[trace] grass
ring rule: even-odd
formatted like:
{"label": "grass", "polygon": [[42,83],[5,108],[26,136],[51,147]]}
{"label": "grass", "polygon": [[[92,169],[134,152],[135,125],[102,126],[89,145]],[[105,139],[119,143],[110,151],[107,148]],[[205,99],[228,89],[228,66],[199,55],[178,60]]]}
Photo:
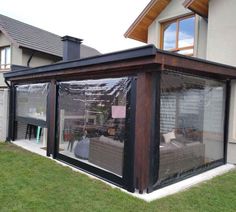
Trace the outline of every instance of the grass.
{"label": "grass", "polygon": [[142,201],[109,186],[99,181],[89,178],[85,175],[72,171],[70,168],[61,166],[53,161],[24,150],[12,144],[0,143],[0,211],[59,211],[103,211],[101,212],[112,211],[160,211],[164,212],[173,211],[177,212],[180,211],[222,211],[236,211],[236,171],[231,172],[183,192],[148,203]]}

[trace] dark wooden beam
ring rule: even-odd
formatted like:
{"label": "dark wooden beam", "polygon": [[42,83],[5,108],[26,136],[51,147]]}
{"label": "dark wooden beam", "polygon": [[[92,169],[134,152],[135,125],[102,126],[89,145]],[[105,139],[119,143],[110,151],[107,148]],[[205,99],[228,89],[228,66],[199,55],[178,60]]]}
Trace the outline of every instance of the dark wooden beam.
{"label": "dark wooden beam", "polygon": [[135,174],[136,188],[142,193],[148,188],[149,184],[149,175],[150,149],[151,135],[152,103],[152,73],[139,73],[137,79],[137,90],[136,109],[135,132]]}
{"label": "dark wooden beam", "polygon": [[101,64],[93,66],[88,66],[71,69],[68,69],[56,71],[42,73],[23,76],[18,76],[11,79],[13,81],[18,81],[24,83],[24,81],[28,80],[32,81],[33,80],[41,80],[58,79],[68,77],[66,78],[73,77],[81,77],[86,76],[87,79],[89,75],[89,77],[92,76],[98,76],[103,77],[108,76],[127,75],[133,74],[135,72],[142,71],[151,67],[156,66],[158,65],[154,63],[155,57],[147,57],[145,58],[140,58],[135,60],[129,61],[118,62],[105,64]]}
{"label": "dark wooden beam", "polygon": [[165,53],[157,51],[155,62],[162,65],[163,70],[167,69],[194,74],[195,75],[203,76],[207,76],[215,78],[220,78],[224,79],[231,78],[236,78],[236,68],[231,66],[221,64],[217,63],[194,58],[180,55],[178,55],[171,53]]}
{"label": "dark wooden beam", "polygon": [[47,156],[50,156],[52,153],[54,158],[55,158],[56,154],[56,149],[55,145],[56,137],[56,114],[57,108],[56,110],[57,87],[55,79],[54,81],[53,79],[49,85],[49,91],[47,101],[47,125],[48,130],[47,141]]}
{"label": "dark wooden beam", "polygon": [[9,92],[9,114],[8,131],[8,135],[6,140],[9,141],[14,141],[16,137],[16,124],[15,120],[16,104],[16,89],[14,85],[15,84],[11,84],[11,86]]}

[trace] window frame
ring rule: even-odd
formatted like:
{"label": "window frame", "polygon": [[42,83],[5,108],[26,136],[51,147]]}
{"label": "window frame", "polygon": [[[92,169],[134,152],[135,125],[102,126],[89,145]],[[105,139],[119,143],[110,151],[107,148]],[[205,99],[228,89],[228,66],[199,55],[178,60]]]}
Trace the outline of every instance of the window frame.
{"label": "window frame", "polygon": [[[10,69],[11,61],[11,46],[3,46],[1,47],[0,48],[0,70],[8,70]],[[8,65],[7,60],[7,50],[5,49],[9,48],[10,52],[10,62]],[[2,63],[1,52],[3,50],[5,50],[4,57],[5,63]]]}
{"label": "window frame", "polygon": [[[189,14],[184,16],[179,17],[160,23],[161,24],[161,28],[160,33],[161,33],[160,40],[160,48],[164,50],[163,48],[164,46],[164,34],[165,26],[174,23],[176,23],[176,39],[175,48],[167,50],[168,51],[179,53],[177,52],[179,51],[193,49],[193,53],[191,54],[182,54],[188,56],[193,56],[194,54],[194,46],[196,36],[195,35],[196,18],[195,14]],[[179,33],[180,23],[181,21],[193,17],[194,17],[194,38],[193,45],[179,48],[178,46],[179,38]]]}

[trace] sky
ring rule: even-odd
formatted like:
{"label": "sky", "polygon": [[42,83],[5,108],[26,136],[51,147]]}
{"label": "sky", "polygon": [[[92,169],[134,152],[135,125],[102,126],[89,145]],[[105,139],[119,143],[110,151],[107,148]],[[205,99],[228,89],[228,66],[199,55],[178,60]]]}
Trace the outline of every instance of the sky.
{"label": "sky", "polygon": [[83,39],[84,44],[95,48],[102,53],[105,53],[117,51],[144,45],[144,43],[138,42],[128,38],[124,38],[124,34],[129,27],[142,11],[149,2],[151,0],[63,0],[42,0],[38,1],[30,0],[0,0],[0,13],[7,16],[40,28],[62,36],[68,35]]}

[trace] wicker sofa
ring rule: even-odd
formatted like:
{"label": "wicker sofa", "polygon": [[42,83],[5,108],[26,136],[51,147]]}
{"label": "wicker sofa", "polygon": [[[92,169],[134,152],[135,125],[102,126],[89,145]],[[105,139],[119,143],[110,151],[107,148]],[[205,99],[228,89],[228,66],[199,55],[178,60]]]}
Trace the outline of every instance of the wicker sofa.
{"label": "wicker sofa", "polygon": [[124,143],[121,142],[113,139],[102,136],[100,137],[92,138],[90,139],[89,152],[89,162],[90,162],[102,168],[121,176],[122,175],[123,163],[123,157]]}
{"label": "wicker sofa", "polygon": [[[160,159],[159,180],[163,180],[174,175],[191,169],[199,166],[203,165],[205,156],[205,145],[202,143],[197,141],[193,142],[187,142],[183,143],[183,141],[173,141],[168,144],[164,143],[161,143],[160,148]],[[90,138],[89,153],[89,162],[90,162],[102,168],[112,172],[118,175],[122,176],[124,143],[105,137]]]}
{"label": "wicker sofa", "polygon": [[197,141],[183,144],[182,142],[174,141],[168,144],[162,143],[161,142],[160,149],[160,156],[159,181],[160,181],[164,180],[184,172],[200,166],[204,164],[205,156],[205,145],[202,143]]}

